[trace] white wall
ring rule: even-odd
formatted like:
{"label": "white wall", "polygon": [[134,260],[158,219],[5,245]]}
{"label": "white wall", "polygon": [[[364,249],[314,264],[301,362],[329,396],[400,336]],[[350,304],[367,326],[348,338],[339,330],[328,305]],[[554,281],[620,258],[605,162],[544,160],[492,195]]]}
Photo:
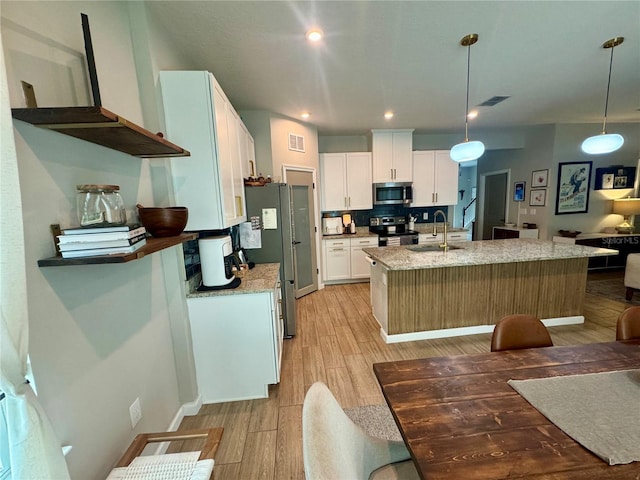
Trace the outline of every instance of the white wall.
{"label": "white wall", "polygon": [[[153,203],[152,169],[159,169],[159,178],[167,179],[163,160],[158,165],[51,131],[39,129],[19,121],[13,121],[23,201],[31,355],[39,397],[61,441],[74,447],[66,459],[73,479],[104,479],[137,432],[167,430],[184,401],[189,401],[188,385],[179,388],[172,335],[182,336],[183,348],[188,337],[179,246],[126,264],[37,268],[37,260],[55,254],[49,224],[58,223],[64,226],[75,224],[75,185],[82,183],[119,184],[131,218],[136,202]],[[3,38],[12,106],[20,106],[19,79],[33,80],[39,104],[66,105],[73,100],[83,106],[82,85],[65,83],[84,54],[80,13],[89,15],[103,106],[154,131],[162,122],[153,106],[159,104],[153,94],[156,63],[151,61],[143,79],[137,73],[143,32],[147,31],[144,15],[122,2],[2,2],[1,16]],[[134,431],[129,422],[129,405],[140,397],[143,418]],[[46,78],[54,78],[54,86],[37,87]],[[188,360],[177,361],[188,370]],[[167,185],[158,185],[159,191],[168,191]],[[130,33],[139,27],[135,41]],[[63,73],[48,77],[48,71]]]}

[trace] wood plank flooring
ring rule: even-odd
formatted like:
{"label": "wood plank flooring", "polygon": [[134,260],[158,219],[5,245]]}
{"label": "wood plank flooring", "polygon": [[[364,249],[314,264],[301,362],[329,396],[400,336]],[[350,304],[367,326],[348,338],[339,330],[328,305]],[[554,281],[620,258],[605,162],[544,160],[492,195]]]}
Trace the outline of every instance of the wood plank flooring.
{"label": "wood plank flooring", "polygon": [[[215,480],[286,479],[303,480],[301,417],[304,394],[313,382],[321,381],[327,384],[343,407],[385,403],[372,370],[373,363],[402,359],[464,354],[490,351],[490,334],[411,342],[387,345],[380,338],[378,325],[371,313],[368,282],[327,287],[297,300],[298,334],[293,339],[285,341],[280,385],[271,386],[269,399],[204,405],[198,414],[184,419],[179,429],[223,426],[225,430],[215,461]],[[549,328],[555,345],[567,345],[615,340],[615,323],[619,313],[629,305],[588,294],[585,300],[585,324]],[[197,449],[197,444],[173,444],[170,451]],[[618,272],[588,275],[622,275]]]}

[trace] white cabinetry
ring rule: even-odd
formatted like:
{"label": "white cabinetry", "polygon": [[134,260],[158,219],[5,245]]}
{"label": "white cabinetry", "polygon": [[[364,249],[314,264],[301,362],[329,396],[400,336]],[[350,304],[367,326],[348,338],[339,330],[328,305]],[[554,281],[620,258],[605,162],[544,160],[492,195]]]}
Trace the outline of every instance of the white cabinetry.
{"label": "white cabinetry", "polygon": [[244,148],[242,122],[212,74],[200,71],[166,71],[160,73],[160,79],[166,126],[168,136],[183,144],[191,153],[191,157],[182,162],[172,161],[171,166],[175,203],[190,209],[186,231],[199,230],[222,229],[246,221],[243,175]]}
{"label": "white cabinetry", "polygon": [[256,176],[258,172],[256,172],[255,155],[255,149],[254,140],[244,124],[245,123],[240,122],[240,152],[243,177],[247,178],[250,176]]}
{"label": "white cabinetry", "polygon": [[333,281],[346,280],[350,279],[350,238],[339,239],[323,240],[323,277],[325,281]]}
{"label": "white cabinetry", "polygon": [[283,323],[279,308],[280,288],[278,283],[273,290],[258,293],[234,294],[188,298],[187,302],[190,321],[197,382],[203,403],[214,403],[268,397],[268,384],[279,383],[283,336]]}
{"label": "white cabinetry", "polygon": [[366,258],[366,254],[361,250],[364,248],[378,246],[378,237],[354,237],[348,238],[327,239],[323,240],[323,281],[333,283],[341,283],[355,280],[366,279],[370,277],[370,265]]}
{"label": "white cabinetry", "polygon": [[439,245],[443,243],[444,237],[443,233],[439,232],[435,236],[431,233],[419,233],[419,239],[418,244],[437,244]]}
{"label": "white cabinetry", "polygon": [[436,151],[413,151],[413,190],[414,200],[411,207],[438,206],[454,205],[458,203],[458,186],[459,164],[450,159],[449,150],[440,150]]}
{"label": "white cabinetry", "polygon": [[461,231],[459,232],[448,232],[447,235],[447,241],[450,242],[460,242],[469,241],[468,235],[468,231]]}
{"label": "white cabinetry", "polygon": [[371,153],[367,152],[353,152],[349,153],[328,153],[320,155],[321,181],[321,211],[350,210],[364,210],[372,208],[372,176]]}
{"label": "white cabinetry", "polygon": [[367,254],[362,251],[363,248],[372,247],[378,247],[378,237],[356,237],[350,239],[350,265],[351,269],[350,274],[350,279],[365,279],[370,278],[370,263],[366,260]]}
{"label": "white cabinetry", "polygon": [[373,183],[390,182],[412,182],[412,136],[413,130],[372,130],[373,175]]}

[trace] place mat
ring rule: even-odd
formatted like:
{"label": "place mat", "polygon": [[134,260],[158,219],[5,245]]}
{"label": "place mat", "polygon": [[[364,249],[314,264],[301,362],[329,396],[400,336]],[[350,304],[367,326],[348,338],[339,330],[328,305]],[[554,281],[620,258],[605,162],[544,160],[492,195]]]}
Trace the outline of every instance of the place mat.
{"label": "place mat", "polygon": [[640,460],[640,369],[524,380],[509,380],[508,384],[566,434],[611,465],[624,464]]}

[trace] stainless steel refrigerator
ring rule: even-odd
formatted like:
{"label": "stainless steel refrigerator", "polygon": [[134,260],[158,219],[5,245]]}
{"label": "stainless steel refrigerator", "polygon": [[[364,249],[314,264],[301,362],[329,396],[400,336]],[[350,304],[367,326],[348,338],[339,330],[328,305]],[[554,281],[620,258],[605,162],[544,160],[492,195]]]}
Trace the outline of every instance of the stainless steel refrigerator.
{"label": "stainless steel refrigerator", "polygon": [[268,183],[264,186],[245,187],[247,217],[250,222],[252,217],[259,217],[262,226],[263,224],[263,209],[276,209],[276,229],[261,229],[261,248],[245,248],[249,260],[256,263],[280,263],[280,273],[285,333],[285,337],[290,337],[296,334],[295,287],[295,279],[290,191],[288,184],[274,183]]}

